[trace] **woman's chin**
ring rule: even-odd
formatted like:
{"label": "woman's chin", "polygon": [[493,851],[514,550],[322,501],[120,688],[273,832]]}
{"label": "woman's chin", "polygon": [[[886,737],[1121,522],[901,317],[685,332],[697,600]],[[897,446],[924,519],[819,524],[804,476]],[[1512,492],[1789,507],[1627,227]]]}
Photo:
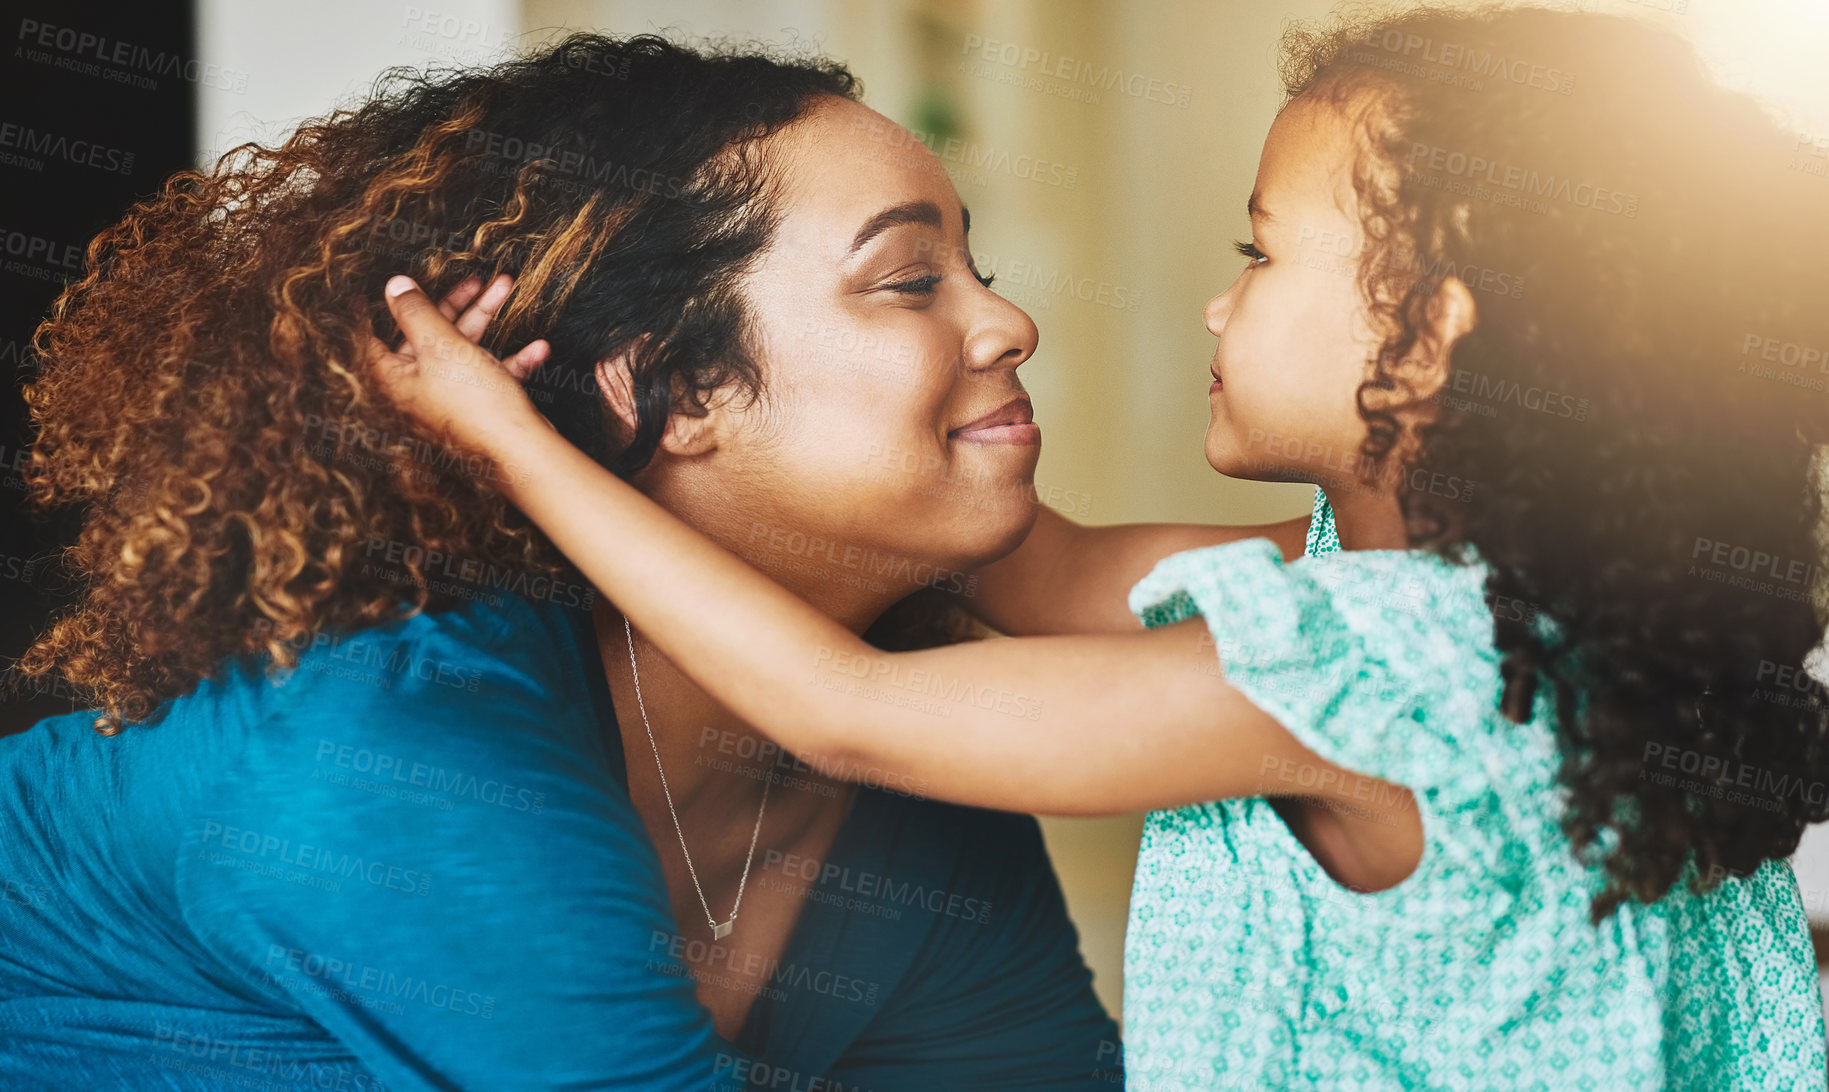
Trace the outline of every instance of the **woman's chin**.
{"label": "woman's chin", "polygon": [[1002,490],[973,492],[953,513],[954,533],[959,555],[973,559],[960,567],[971,568],[1000,559],[1019,547],[1034,525],[1041,503],[1031,482],[1023,482]]}

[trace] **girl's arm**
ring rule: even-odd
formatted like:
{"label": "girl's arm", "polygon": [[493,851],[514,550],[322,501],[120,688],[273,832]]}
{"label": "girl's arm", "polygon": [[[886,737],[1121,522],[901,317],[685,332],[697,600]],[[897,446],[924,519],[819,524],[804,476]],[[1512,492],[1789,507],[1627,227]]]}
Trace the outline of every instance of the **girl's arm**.
{"label": "girl's arm", "polygon": [[1269,537],[1288,560],[1303,554],[1310,516],[1259,526],[1223,526],[1161,523],[1087,527],[1042,504],[1032,531],[1011,555],[974,570],[978,580],[970,597],[959,597],[960,605],[996,630],[1012,636],[1134,632],[1140,625],[1127,606],[1128,591],[1163,558],[1183,551],[1255,537]]}
{"label": "girl's arm", "polygon": [[518,387],[528,349],[503,365],[464,338],[406,278],[394,278],[388,302],[411,348],[395,354],[376,341],[371,358],[376,375],[403,409],[508,467],[506,493],[677,666],[741,717],[818,768],[856,779],[888,773],[926,794],[956,803],[1053,814],[1106,814],[1260,793],[1264,771],[1293,762],[1318,770],[1311,792],[1348,800],[1366,780],[1318,757],[1211,669],[1214,648],[1201,621],[1118,635],[1013,638],[899,653],[880,652],[616,478],[556,433]]}

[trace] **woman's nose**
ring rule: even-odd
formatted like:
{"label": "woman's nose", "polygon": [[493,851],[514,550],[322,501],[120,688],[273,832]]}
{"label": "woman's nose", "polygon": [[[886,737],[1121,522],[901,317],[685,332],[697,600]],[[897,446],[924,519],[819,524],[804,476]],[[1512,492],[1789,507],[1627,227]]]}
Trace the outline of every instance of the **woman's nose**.
{"label": "woman's nose", "polygon": [[987,292],[991,299],[989,309],[968,338],[965,357],[968,368],[978,370],[1001,366],[1016,368],[1030,358],[1038,345],[1039,331],[1026,311],[1003,297]]}

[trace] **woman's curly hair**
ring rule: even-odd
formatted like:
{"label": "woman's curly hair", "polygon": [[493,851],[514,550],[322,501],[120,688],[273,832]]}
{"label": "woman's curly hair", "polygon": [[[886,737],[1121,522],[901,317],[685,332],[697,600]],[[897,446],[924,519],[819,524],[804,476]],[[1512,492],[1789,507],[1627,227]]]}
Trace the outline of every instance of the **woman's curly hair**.
{"label": "woman's curly hair", "polygon": [[[82,597],[20,660],[26,675],[59,672],[102,711],[99,731],[150,718],[233,656],[256,653],[287,667],[318,632],[364,628],[566,571],[562,557],[489,486],[501,469],[446,452],[376,394],[361,352],[372,321],[385,339],[398,333],[376,301],[387,277],[406,271],[437,297],[471,275],[514,274],[517,286],[484,342],[498,352],[544,336],[554,349],[529,393],[562,432],[624,476],[649,462],[672,412],[701,412],[711,391],[733,384],[761,394],[735,280],[773,235],[770,172],[757,142],[806,113],[822,96],[857,97],[856,79],[835,63],[687,49],[650,36],[620,39],[580,34],[492,68],[429,74],[399,68],[383,75],[365,104],[304,125],[276,149],[246,143],[203,172],[182,172],[89,244],[87,275],[62,294],[33,341],[45,367],[26,393],[38,432],[27,476],[35,502],[89,506],[79,541],[65,555]],[[625,436],[591,378],[596,362],[632,350],[637,427]]]}
{"label": "woman's curly hair", "polygon": [[[1553,693],[1567,797],[1565,828],[1583,859],[1604,862],[1606,885],[1592,908],[1598,921],[1625,899],[1657,900],[1694,864],[1696,890],[1792,854],[1806,824],[1829,818],[1829,709],[1802,664],[1825,633],[1820,612],[1817,447],[1829,437],[1829,265],[1829,185],[1792,156],[1798,141],[1751,99],[1718,86],[1683,39],[1637,19],[1530,8],[1353,14],[1287,31],[1282,50],[1286,94],[1342,109],[1361,141],[1353,177],[1366,241],[1358,280],[1385,338],[1358,393],[1367,462],[1396,484],[1412,545],[1463,562],[1470,543],[1491,569],[1486,588],[1506,685],[1495,699],[1514,722],[1527,719],[1540,682]],[[1405,424],[1399,410],[1418,405],[1404,365],[1427,327],[1429,303],[1448,276],[1461,278],[1476,302],[1476,327],[1453,344],[1448,384],[1431,397],[1433,422]]]}

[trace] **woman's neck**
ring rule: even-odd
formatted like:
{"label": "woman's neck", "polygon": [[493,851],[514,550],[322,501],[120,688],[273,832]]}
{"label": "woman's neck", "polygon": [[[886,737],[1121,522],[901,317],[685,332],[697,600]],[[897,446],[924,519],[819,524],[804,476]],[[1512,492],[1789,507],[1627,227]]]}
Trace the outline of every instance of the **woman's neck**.
{"label": "woman's neck", "polygon": [[[632,800],[643,814],[677,814],[697,860],[707,832],[715,836],[715,844],[705,844],[707,865],[714,856],[745,853],[768,779],[773,779],[768,802],[770,843],[788,842],[828,806],[849,802],[850,787],[822,777],[742,721],[690,679],[636,630],[625,631],[623,615],[601,597],[593,611],[594,628],[621,735]],[[634,663],[631,667],[629,635],[633,635]],[[794,788],[782,787],[790,777]]]}

